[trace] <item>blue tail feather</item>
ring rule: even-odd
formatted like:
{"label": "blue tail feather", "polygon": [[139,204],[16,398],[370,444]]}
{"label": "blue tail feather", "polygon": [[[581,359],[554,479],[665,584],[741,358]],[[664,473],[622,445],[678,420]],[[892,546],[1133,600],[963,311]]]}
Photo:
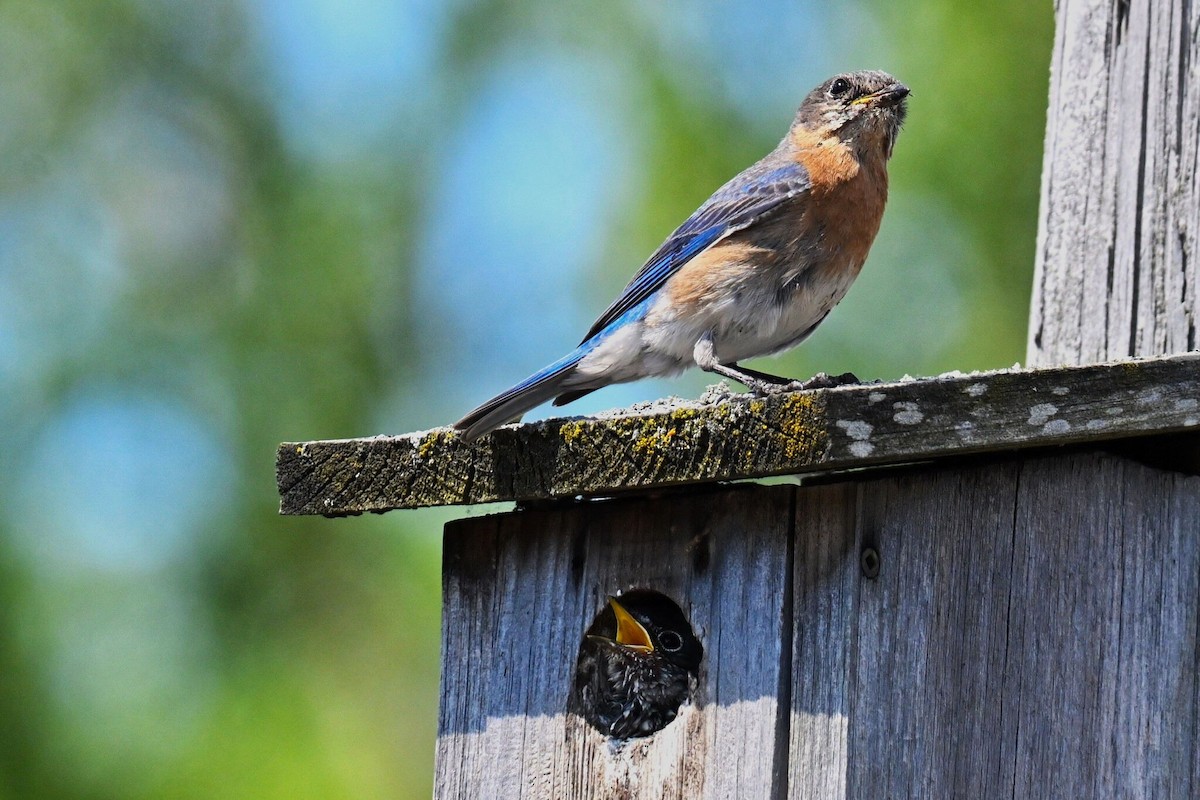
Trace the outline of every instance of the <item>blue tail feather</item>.
{"label": "blue tail feather", "polygon": [[581,346],[557,361],[545,367],[499,395],[486,402],[466,415],[453,426],[461,431],[461,438],[468,443],[499,426],[519,418],[523,413],[560,394],[562,390],[562,382],[572,373],[579,362],[592,348],[591,343]]}
{"label": "blue tail feather", "polygon": [[569,387],[565,385],[579,363],[614,331],[644,318],[651,301],[647,299],[623,313],[600,331],[583,342],[573,351],[473,410],[454,424],[464,442],[469,443],[499,426],[518,419],[523,413],[552,398],[558,398],[555,404],[560,405],[580,397],[611,382],[600,376],[585,383],[577,382]]}

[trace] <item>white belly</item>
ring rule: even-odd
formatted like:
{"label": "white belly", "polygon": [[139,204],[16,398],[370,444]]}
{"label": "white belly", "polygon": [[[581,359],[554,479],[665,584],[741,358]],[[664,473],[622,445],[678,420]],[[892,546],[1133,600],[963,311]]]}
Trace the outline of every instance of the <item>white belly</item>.
{"label": "white belly", "polygon": [[800,343],[844,296],[857,274],[857,269],[824,273],[831,277],[801,281],[799,287],[789,292],[768,281],[744,282],[734,291],[724,294],[721,302],[690,311],[667,307],[665,298],[660,298],[647,316],[647,330],[643,335],[650,348],[690,362],[696,342],[711,331],[716,357],[725,364],[777,352]]}
{"label": "white belly", "polygon": [[624,382],[644,377],[675,374],[694,364],[693,355],[696,344],[703,336],[712,333],[716,357],[725,364],[781,351],[802,342],[842,298],[857,275],[858,268],[827,272],[828,277],[804,281],[782,301],[779,287],[766,281],[744,282],[734,291],[722,293],[722,301],[691,308],[671,306],[667,292],[661,292],[652,301],[643,319],[629,323],[608,335],[578,365],[578,380],[570,383],[585,386],[602,376],[606,382]]}

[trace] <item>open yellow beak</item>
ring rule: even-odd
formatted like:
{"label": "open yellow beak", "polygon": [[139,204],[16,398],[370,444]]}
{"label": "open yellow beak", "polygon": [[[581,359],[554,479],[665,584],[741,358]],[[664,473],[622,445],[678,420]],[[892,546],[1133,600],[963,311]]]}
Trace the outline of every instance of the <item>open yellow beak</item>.
{"label": "open yellow beak", "polygon": [[632,617],[624,607],[614,597],[609,597],[608,601],[615,615],[617,623],[616,643],[631,649],[643,652],[650,652],[654,650],[650,636],[644,627]]}

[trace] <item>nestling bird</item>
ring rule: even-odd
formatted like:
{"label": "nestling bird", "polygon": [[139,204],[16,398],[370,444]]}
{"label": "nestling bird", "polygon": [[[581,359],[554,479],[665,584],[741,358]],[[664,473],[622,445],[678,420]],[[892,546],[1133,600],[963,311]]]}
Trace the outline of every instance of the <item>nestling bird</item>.
{"label": "nestling bird", "polygon": [[888,190],[887,165],[906,112],[907,87],[881,70],[839,74],[814,89],[803,101],[786,136],[772,152],[721,187],[656,250],[616,300],[601,315],[575,350],[467,414],[454,425],[467,443],[552,398],[560,406],[604,386],[651,376],[673,375],[692,365],[739,382],[760,394],[806,386],[802,383],[741,367],[738,361],[781,351],[804,341],[842,298],[861,269],[880,225]]}
{"label": "nestling bird", "polygon": [[609,597],[609,605],[582,644],[576,669],[575,690],[572,709],[604,734],[616,738],[647,736],[659,730],[675,719],[682,703],[686,700],[703,655],[703,648],[678,606],[663,594],[645,590],[633,590],[618,598]]}

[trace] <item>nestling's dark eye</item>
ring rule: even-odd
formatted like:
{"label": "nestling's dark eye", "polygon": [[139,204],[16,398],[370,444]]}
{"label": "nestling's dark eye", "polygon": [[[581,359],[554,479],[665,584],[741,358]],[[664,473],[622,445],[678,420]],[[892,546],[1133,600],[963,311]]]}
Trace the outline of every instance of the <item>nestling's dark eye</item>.
{"label": "nestling's dark eye", "polygon": [[843,78],[836,78],[829,87],[829,94],[833,97],[838,97],[846,93],[851,88],[849,81]]}
{"label": "nestling's dark eye", "polygon": [[658,638],[660,646],[665,650],[669,652],[677,652],[682,646],[683,643],[681,635],[671,630],[667,630],[660,633]]}

